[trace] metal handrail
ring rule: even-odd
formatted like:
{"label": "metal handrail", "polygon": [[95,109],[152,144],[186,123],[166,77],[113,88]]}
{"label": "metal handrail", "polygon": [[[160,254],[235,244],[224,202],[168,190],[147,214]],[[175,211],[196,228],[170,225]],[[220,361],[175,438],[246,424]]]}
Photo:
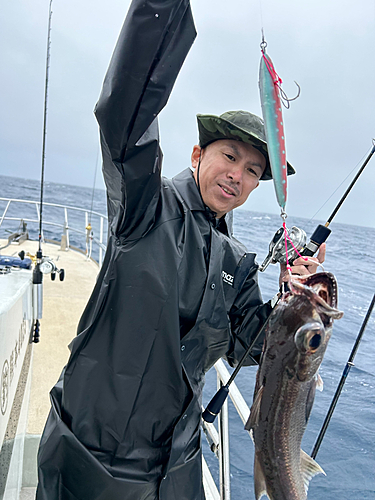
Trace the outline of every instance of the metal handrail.
{"label": "metal handrail", "polygon": [[[104,221],[108,221],[107,216],[96,211],[54,203],[44,202],[43,205],[63,209],[64,213],[63,217],[64,223],[43,220],[43,225],[58,227],[62,229],[65,237],[64,246],[65,251],[71,248],[69,237],[69,231],[73,232],[77,234],[85,236],[85,243],[81,246],[86,249],[87,258],[91,258],[92,243],[95,243],[99,249],[99,266],[101,267],[103,260],[103,253],[107,249],[103,241],[104,233]],[[6,202],[6,206],[0,218],[0,228],[4,221],[22,221],[39,224],[40,218],[40,202],[33,200],[26,200],[11,198],[6,198],[0,197],[0,201]],[[37,216],[36,218],[16,217],[12,217],[6,215],[12,203],[21,203],[31,205],[35,207]],[[85,214],[85,220],[86,224],[85,229],[81,229],[69,225],[68,211],[73,211]],[[90,236],[88,229],[88,214],[92,216],[99,217],[99,239],[95,238],[92,234]],[[42,233],[42,238],[44,242],[44,236]]]}
{"label": "metal handrail", "polygon": [[[220,492],[217,490],[217,497],[221,500],[230,500],[230,473],[229,450],[229,428],[228,401],[225,402],[219,415],[218,424],[218,432],[213,424],[208,424],[202,420],[202,426],[207,438],[210,448],[219,459],[219,468]],[[250,409],[244,399],[236,384],[233,381],[229,387],[229,395],[239,416],[245,425],[250,415]],[[218,389],[227,383],[231,375],[220,358],[214,365],[217,373],[217,383]],[[211,473],[205,467],[203,473],[207,476]],[[205,482],[209,481],[212,485],[212,477],[206,478]]]}
{"label": "metal handrail", "polygon": [[[43,202],[44,207],[45,206],[51,206],[60,208],[64,208],[75,211],[85,212],[102,217],[107,220],[108,220],[107,216],[98,212],[91,210],[86,209],[84,208],[68,206],[68,205],[57,204],[48,202]],[[26,200],[0,197],[0,201],[20,202],[20,203],[40,205],[40,201],[30,200]]]}

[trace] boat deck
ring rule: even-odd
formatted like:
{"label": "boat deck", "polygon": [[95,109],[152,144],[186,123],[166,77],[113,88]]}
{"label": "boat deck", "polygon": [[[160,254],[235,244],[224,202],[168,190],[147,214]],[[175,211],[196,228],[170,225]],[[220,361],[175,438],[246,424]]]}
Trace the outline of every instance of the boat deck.
{"label": "boat deck", "polygon": [[[49,392],[58,379],[61,372],[69,357],[68,345],[75,335],[79,319],[94,286],[99,269],[97,264],[91,260],[87,260],[84,254],[74,250],[62,251],[58,245],[47,243],[43,243],[43,254],[53,259],[57,267],[65,269],[65,279],[61,282],[58,274],[55,281],[50,280],[50,275],[44,275],[43,300],[43,317],[40,322],[40,342],[33,345],[33,359],[31,373],[31,386],[26,431],[23,486],[25,487],[20,498],[25,500],[34,498],[37,477],[36,472],[36,454],[39,441],[50,407]],[[18,245],[11,245],[1,250],[2,255],[16,256],[22,250],[33,255],[37,252],[38,243],[34,241],[26,241]],[[0,247],[4,247],[8,241],[0,239]]]}
{"label": "boat deck", "polygon": [[[59,269],[65,269],[65,279],[61,282],[57,273],[54,281],[50,280],[50,275],[44,275],[43,284],[43,316],[40,322],[40,342],[32,345],[32,361],[27,383],[29,388],[25,390],[30,396],[23,399],[20,420],[25,422],[22,427],[18,426],[17,434],[25,435],[23,450],[23,464],[13,468],[9,474],[11,486],[5,493],[4,500],[35,500],[37,481],[37,453],[41,435],[50,409],[49,392],[57,381],[63,368],[67,362],[70,354],[68,346],[76,334],[78,322],[94,286],[99,269],[97,263],[87,259],[82,252],[71,249],[67,251],[61,250],[59,244],[43,243],[43,255],[51,258]],[[37,242],[27,240],[18,245],[13,244],[1,250],[1,255],[17,257],[21,249],[34,255],[39,247]],[[203,459],[203,482],[207,500],[218,500],[220,496],[205,461]],[[0,239],[0,247],[4,247],[8,241]]]}

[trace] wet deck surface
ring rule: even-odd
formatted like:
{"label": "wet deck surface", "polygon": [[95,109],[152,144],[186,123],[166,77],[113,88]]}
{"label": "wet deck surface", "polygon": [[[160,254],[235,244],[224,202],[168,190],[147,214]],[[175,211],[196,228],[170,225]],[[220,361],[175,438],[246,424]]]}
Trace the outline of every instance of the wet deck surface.
{"label": "wet deck surface", "polygon": [[[40,342],[33,345],[33,357],[31,390],[27,434],[41,435],[50,407],[49,392],[58,379],[62,369],[65,365],[69,357],[68,343],[75,337],[78,322],[93,288],[99,270],[97,264],[90,260],[86,260],[85,255],[72,250],[66,251],[61,251],[58,245],[43,243],[43,254],[52,258],[59,269],[63,268],[65,272],[65,280],[61,282],[57,274],[55,282],[51,280],[50,275],[44,275],[43,285],[43,316],[40,329]],[[19,245],[11,245],[1,251],[2,255],[16,256],[21,250],[35,254],[38,247],[37,242],[27,241]],[[0,248],[6,244],[5,240],[0,240]]]}

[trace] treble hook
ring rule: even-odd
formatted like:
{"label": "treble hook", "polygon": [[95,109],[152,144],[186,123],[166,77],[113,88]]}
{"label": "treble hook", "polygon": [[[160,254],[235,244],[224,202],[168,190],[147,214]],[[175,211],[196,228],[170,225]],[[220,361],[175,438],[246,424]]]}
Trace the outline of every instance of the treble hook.
{"label": "treble hook", "polygon": [[291,101],[296,100],[300,95],[301,90],[299,84],[295,81],[298,88],[298,92],[296,96],[292,98],[288,98],[287,94],[285,92],[281,87],[282,81],[278,75],[277,75],[276,71],[273,66],[272,62],[267,59],[265,55],[265,49],[267,46],[267,42],[265,41],[264,32],[263,28],[261,29],[262,35],[262,42],[260,43],[260,47],[263,54],[264,59],[270,73],[274,81],[274,85],[276,85],[280,92],[280,99],[285,108],[289,109]]}
{"label": "treble hook", "polygon": [[301,90],[299,85],[295,80],[294,82],[298,88],[298,92],[296,96],[292,98],[288,98],[288,97],[284,90],[282,89],[280,85],[278,85],[278,89],[279,87],[281,101],[285,108],[289,109],[290,105],[290,102],[295,100],[300,96],[300,92]]}

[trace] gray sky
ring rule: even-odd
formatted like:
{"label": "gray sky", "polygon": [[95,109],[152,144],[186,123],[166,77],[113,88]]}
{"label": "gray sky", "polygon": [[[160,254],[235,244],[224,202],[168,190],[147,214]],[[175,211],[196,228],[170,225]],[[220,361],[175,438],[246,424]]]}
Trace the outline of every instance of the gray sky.
{"label": "gray sky", "polygon": [[[301,85],[301,95],[284,114],[288,159],[299,172],[289,180],[287,211],[290,215],[312,217],[349,174],[349,177],[317,215],[317,219],[326,220],[361,163],[371,148],[375,130],[375,0],[283,0],[191,0],[198,36],[183,67],[169,102],[159,119],[164,157],[164,175],[170,177],[189,165],[192,146],[197,142],[196,113],[220,113],[234,109],[245,109],[261,115],[258,85],[261,31],[263,25],[270,55],[288,96],[295,96],[295,80]],[[52,37],[46,165],[46,180],[92,187],[98,148],[98,133],[93,111],[116,40],[130,1],[53,0]],[[48,6],[49,0],[17,0],[3,3],[0,30],[1,113],[0,118],[0,174],[36,179],[40,178]],[[374,227],[375,157],[373,158],[334,221]],[[265,182],[252,194],[244,207],[250,210],[280,213],[271,182]],[[95,185],[103,187],[100,171]]]}

